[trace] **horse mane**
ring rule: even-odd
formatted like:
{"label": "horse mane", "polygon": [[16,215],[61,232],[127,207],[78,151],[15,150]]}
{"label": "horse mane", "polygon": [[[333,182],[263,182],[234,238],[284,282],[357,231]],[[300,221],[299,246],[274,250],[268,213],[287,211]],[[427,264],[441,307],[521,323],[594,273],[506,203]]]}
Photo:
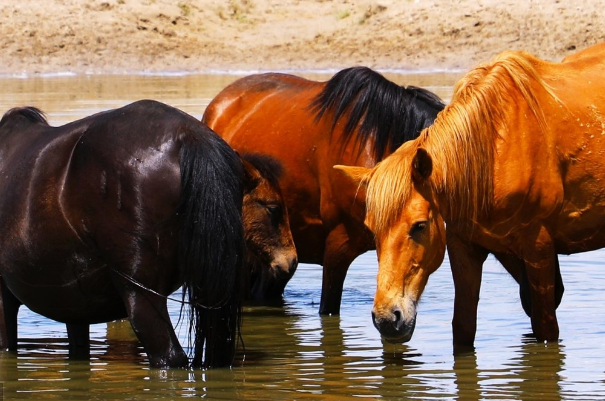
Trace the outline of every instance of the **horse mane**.
{"label": "horse mane", "polygon": [[378,72],[366,67],[353,67],[342,70],[333,76],[311,103],[309,107],[316,116],[316,122],[328,113],[332,112],[332,132],[341,118],[350,110],[343,132],[342,150],[352,139],[361,153],[364,144],[371,139],[373,147],[373,155],[376,160],[381,160],[386,154],[390,154],[404,142],[416,138],[423,129],[432,124],[438,112],[444,108],[444,103],[437,95],[425,89],[412,86],[404,87],[391,82]]}
{"label": "horse mane", "polygon": [[507,51],[497,56],[492,62],[480,65],[472,70],[456,84],[451,102],[439,115],[432,126],[425,129],[416,140],[401,148],[378,165],[368,176],[367,205],[375,232],[387,229],[399,216],[413,189],[411,168],[412,158],[417,148],[425,148],[432,159],[433,167],[430,182],[434,191],[445,195],[450,201],[440,207],[452,219],[475,219],[480,215],[489,211],[493,197],[493,182],[495,150],[495,142],[501,129],[506,129],[509,122],[505,111],[511,102],[519,103],[519,93],[540,126],[546,127],[545,117],[539,105],[535,89],[539,88],[547,93],[556,101],[561,102],[534,67],[542,61],[526,53]]}
{"label": "horse mane", "polygon": [[266,154],[254,153],[245,153],[240,155],[241,158],[247,161],[255,167],[260,173],[270,184],[273,187],[279,188],[279,180],[283,174],[283,166],[280,161]]}
{"label": "horse mane", "polygon": [[0,120],[0,127],[4,125],[7,121],[11,120],[16,117],[23,117],[30,122],[34,123],[38,123],[48,125],[46,118],[45,113],[35,107],[30,106],[26,107],[19,107],[13,108],[7,111]]}

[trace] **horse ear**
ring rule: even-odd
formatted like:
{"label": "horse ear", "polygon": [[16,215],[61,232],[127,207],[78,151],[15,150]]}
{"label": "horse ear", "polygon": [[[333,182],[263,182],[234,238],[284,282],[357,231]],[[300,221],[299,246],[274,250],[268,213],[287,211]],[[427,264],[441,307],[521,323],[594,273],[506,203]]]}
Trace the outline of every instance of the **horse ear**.
{"label": "horse ear", "polygon": [[353,218],[357,222],[362,225],[364,224],[366,209],[367,174],[372,170],[368,168],[352,166],[335,165],[330,175],[332,191],[332,196],[335,204],[342,210]]}
{"label": "horse ear", "polygon": [[413,160],[412,165],[412,171],[413,179],[417,182],[421,182],[427,179],[431,175],[433,166],[432,159],[428,153],[424,148],[418,148]]}
{"label": "horse ear", "polygon": [[262,177],[259,171],[253,164],[242,158],[241,159],[244,169],[244,193],[248,193],[255,189],[258,186],[262,179]]}

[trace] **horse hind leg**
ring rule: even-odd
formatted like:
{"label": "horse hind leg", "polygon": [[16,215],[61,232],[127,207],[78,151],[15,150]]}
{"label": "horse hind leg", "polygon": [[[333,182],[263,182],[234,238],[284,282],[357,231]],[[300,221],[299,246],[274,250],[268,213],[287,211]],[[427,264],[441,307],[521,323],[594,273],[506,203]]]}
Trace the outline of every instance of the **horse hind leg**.
{"label": "horse hind leg", "polygon": [[18,342],[17,333],[17,329],[18,311],[21,303],[8,288],[1,276],[0,279],[0,348],[13,351],[17,349]]}

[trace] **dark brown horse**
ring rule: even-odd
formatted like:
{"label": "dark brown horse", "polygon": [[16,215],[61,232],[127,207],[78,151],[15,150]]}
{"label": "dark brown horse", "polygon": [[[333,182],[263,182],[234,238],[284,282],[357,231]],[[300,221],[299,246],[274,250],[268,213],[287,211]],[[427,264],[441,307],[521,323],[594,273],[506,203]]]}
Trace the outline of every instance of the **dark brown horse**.
{"label": "dark brown horse", "polygon": [[[344,69],[327,82],[317,82],[290,75],[273,73],[247,76],[233,83],[216,96],[205,111],[203,121],[239,151],[264,153],[283,163],[283,173],[279,180],[290,216],[290,223],[300,262],[323,264],[323,281],[320,314],[339,313],[343,284],[349,266],[356,257],[374,248],[373,237],[363,224],[364,208],[354,203],[355,192],[349,192],[333,174],[333,164],[344,164],[370,167],[395,150],[405,141],[416,137],[422,129],[430,125],[445,104],[434,94],[418,87],[402,87],[384,78],[381,74],[364,67]],[[291,274],[282,276],[280,281],[270,287],[280,290],[263,294],[267,297],[280,296]]]}
{"label": "dark brown horse", "polygon": [[140,101],[119,109],[105,112],[59,127],[50,127],[41,112],[34,108],[19,108],[8,111],[0,121],[0,290],[0,348],[17,348],[17,313],[21,303],[44,316],[67,323],[71,349],[88,346],[88,325],[128,317],[153,366],[182,367],[191,364],[174,332],[166,306],[168,296],[182,285],[184,308],[188,309],[193,352],[192,366],[227,366],[232,363],[239,334],[242,270],[245,242],[241,207],[245,196],[252,202],[261,198],[269,204],[280,203],[279,193],[265,193],[268,188],[253,163],[245,162],[220,138],[189,115],[166,105],[151,101]]}
{"label": "dark brown horse", "polygon": [[288,280],[297,268],[297,255],[290,228],[288,214],[279,184],[279,178],[282,173],[282,167],[280,163],[272,158],[265,155],[253,154],[241,154],[246,168],[246,182],[243,209],[244,227],[247,249],[245,261],[246,269],[245,298],[253,300],[263,300],[265,295],[281,294],[284,290],[282,286],[276,284]]}

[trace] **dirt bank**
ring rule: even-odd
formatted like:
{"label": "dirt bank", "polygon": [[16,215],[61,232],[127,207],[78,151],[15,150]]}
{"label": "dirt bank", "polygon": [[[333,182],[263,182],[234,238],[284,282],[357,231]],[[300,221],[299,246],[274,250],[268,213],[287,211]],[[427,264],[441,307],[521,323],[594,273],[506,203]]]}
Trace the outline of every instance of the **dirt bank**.
{"label": "dirt bank", "polygon": [[379,69],[467,69],[506,49],[523,49],[548,59],[559,59],[574,51],[605,40],[605,0],[582,1],[534,0],[378,0],[206,0],[202,1],[186,0],[52,0],[43,2],[35,0],[0,0],[0,43],[3,53],[0,63],[0,74],[57,72],[62,71],[108,73],[147,71],[271,70],[312,69],[338,69],[353,65],[365,65]]}

